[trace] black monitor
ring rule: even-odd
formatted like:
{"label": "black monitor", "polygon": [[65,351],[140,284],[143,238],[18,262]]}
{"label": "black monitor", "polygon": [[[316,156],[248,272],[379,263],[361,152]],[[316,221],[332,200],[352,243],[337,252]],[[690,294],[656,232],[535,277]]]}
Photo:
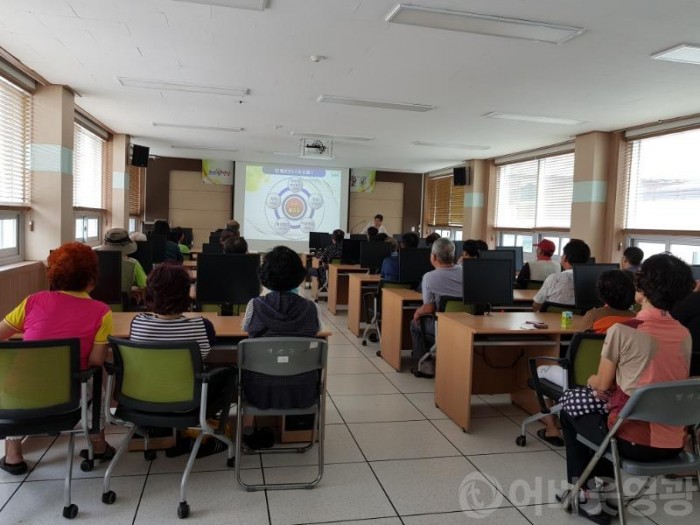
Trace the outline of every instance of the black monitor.
{"label": "black monitor", "polygon": [[463,252],[463,241],[453,241],[453,242],[455,246],[455,261],[456,261],[462,256]]}
{"label": "black monitor", "polygon": [[193,241],[193,229],[189,227],[182,227],[181,229],[184,235],[184,237],[181,243],[188,247],[192,247]]}
{"label": "black monitor", "polygon": [[258,272],[260,265],[260,254],[215,254],[202,252],[197,259],[197,274],[196,299],[198,304],[246,305],[250,299],[260,295],[261,288]]}
{"label": "black monitor", "polygon": [[463,260],[463,300],[466,305],[474,305],[474,315],[481,315],[488,314],[493,306],[510,305],[513,301],[513,283],[512,260],[504,258],[492,259],[473,258]]}
{"label": "black monitor", "polygon": [[392,254],[392,247],[390,244],[382,242],[367,242],[361,246],[360,264],[362,268],[368,268],[371,274],[376,274],[380,272],[383,260]]}
{"label": "black monitor", "polygon": [[362,245],[368,243],[365,235],[363,239],[345,239],[343,242],[341,259],[342,263],[349,264],[358,264],[360,261],[361,249]]}
{"label": "black monitor", "polygon": [[410,283],[417,284],[421,282],[424,274],[434,269],[430,261],[430,256],[431,250],[427,248],[411,248],[399,250],[399,281],[403,283]]}
{"label": "black monitor", "polygon": [[523,258],[523,250],[522,246],[497,246],[496,251],[515,251],[514,265],[516,272],[520,271],[524,263]]}
{"label": "black monitor", "polygon": [[488,260],[486,261],[495,260],[506,260],[510,261],[511,267],[511,277],[512,279],[515,275],[516,268],[515,264],[516,258],[516,254],[514,250],[490,250],[486,251],[479,251],[479,259]]}
{"label": "black monitor", "polygon": [[367,235],[363,233],[364,234],[350,234],[349,239],[354,240],[368,240],[368,236]]}
{"label": "black monitor", "polygon": [[309,249],[312,250],[318,251],[322,250],[331,245],[331,235],[326,232],[309,232]]}
{"label": "black monitor", "polygon": [[162,234],[157,234],[151,233],[148,235],[148,239],[151,245],[152,262],[157,264],[162,263],[165,259],[166,248],[167,242],[167,236]]}
{"label": "black monitor", "polygon": [[583,308],[587,309],[604,305],[596,295],[596,283],[600,274],[606,271],[619,269],[619,265],[610,263],[608,264],[577,264],[573,265],[574,288],[575,303],[577,308]]}
{"label": "black monitor", "polygon": [[596,264],[596,258],[594,257],[589,257],[589,258],[586,264]]}
{"label": "black monitor", "polygon": [[690,265],[694,281],[695,280],[700,280],[700,265]]}
{"label": "black monitor", "polygon": [[94,289],[89,293],[92,298],[108,304],[122,304],[121,282],[122,251],[103,251],[99,250],[94,253],[96,253],[98,260],[98,273],[97,280]]}
{"label": "black monitor", "polygon": [[202,253],[206,253],[221,254],[223,253],[223,247],[221,243],[204,243],[202,246]]}
{"label": "black monitor", "polygon": [[129,256],[135,259],[141,264],[144,271],[147,275],[151,272],[153,265],[152,249],[150,241],[136,241],[137,249],[138,250]]}
{"label": "black monitor", "polygon": [[221,232],[216,233],[212,232],[209,236],[209,243],[214,244],[220,244],[220,242]]}

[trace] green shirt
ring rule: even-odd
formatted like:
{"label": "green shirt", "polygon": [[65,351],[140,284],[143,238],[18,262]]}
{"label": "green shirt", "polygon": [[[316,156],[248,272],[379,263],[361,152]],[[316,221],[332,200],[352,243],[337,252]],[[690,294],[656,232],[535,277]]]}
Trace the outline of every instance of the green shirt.
{"label": "green shirt", "polygon": [[190,250],[186,245],[182,244],[178,244],[179,249],[182,254],[190,254]]}
{"label": "green shirt", "polygon": [[134,275],[133,284],[141,289],[146,289],[146,283],[147,277],[145,272],[142,266],[138,260],[131,258],[128,259],[134,262]]}

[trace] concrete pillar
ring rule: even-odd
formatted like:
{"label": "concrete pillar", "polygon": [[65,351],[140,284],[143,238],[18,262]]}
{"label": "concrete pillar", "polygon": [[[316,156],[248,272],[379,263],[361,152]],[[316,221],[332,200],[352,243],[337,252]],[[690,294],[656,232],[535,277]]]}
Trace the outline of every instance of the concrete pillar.
{"label": "concrete pillar", "polygon": [[111,214],[111,228],[121,227],[128,230],[129,212],[129,181],[128,158],[128,151],[130,136],[123,134],[114,134],[112,141],[112,191]]}
{"label": "concrete pillar", "polygon": [[27,260],[43,260],[47,258],[50,250],[64,243],[75,239],[75,227],[73,209],[73,198],[74,94],[61,85],[39,86],[33,96],[33,141],[31,145],[31,194],[32,206],[26,222],[25,251]]}
{"label": "concrete pillar", "polygon": [[487,214],[487,210],[486,206],[488,193],[491,164],[489,160],[473,160],[468,163],[471,173],[471,182],[465,187],[464,202],[463,239],[486,239]]}

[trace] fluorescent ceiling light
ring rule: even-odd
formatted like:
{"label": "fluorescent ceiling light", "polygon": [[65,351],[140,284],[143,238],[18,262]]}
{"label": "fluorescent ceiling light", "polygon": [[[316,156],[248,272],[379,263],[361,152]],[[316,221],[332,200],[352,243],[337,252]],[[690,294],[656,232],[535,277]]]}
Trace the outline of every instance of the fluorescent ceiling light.
{"label": "fluorescent ceiling light", "polygon": [[354,136],[347,136],[330,134],[318,133],[296,132],[298,131],[290,131],[290,135],[295,136],[314,138],[329,139],[333,139],[343,141],[360,141],[362,142],[371,141],[375,139],[374,137]]}
{"label": "fluorescent ceiling light", "polygon": [[125,87],[143,88],[150,89],[203,93],[228,96],[243,97],[249,94],[250,90],[246,88],[240,88],[191,84],[141,79],[118,77],[118,81]]}
{"label": "fluorescent ceiling light", "polygon": [[316,102],[323,103],[328,103],[355,106],[369,107],[385,109],[401,110],[419,112],[425,112],[434,109],[436,106],[408,103],[383,102],[330,95],[319,95]]}
{"label": "fluorescent ceiling light", "polygon": [[241,132],[245,129],[241,127],[236,128],[214,127],[209,126],[193,125],[182,124],[153,122],[153,127],[164,127],[177,128],[210,131],[235,132]]}
{"label": "fluorescent ceiling light", "polygon": [[700,46],[685,44],[680,44],[669,49],[652,55],[652,59],[694,64],[700,65]]}
{"label": "fluorescent ceiling light", "polygon": [[490,149],[490,146],[477,145],[463,144],[447,143],[443,143],[420,141],[415,141],[410,144],[418,146],[436,147],[445,148],[457,149],[478,150],[486,150]]}
{"label": "fluorescent ceiling light", "polygon": [[545,124],[568,125],[577,125],[585,123],[585,121],[570,119],[533,115],[515,114],[496,112],[491,112],[484,115],[484,117],[509,120],[524,121]]}
{"label": "fluorescent ceiling light", "polygon": [[399,23],[409,25],[464,32],[492,36],[521,39],[556,44],[561,44],[583,33],[585,29],[571,26],[565,26],[533,21],[442,9],[438,9],[404,4],[398,4],[386,17],[386,22]]}
{"label": "fluorescent ceiling light", "polygon": [[220,151],[235,152],[239,150],[230,148],[222,147],[200,146],[182,145],[173,145],[169,146],[173,149],[194,150],[203,150]]}
{"label": "fluorescent ceiling light", "polygon": [[257,10],[261,11],[265,9],[267,0],[174,0],[179,2],[200,4],[233,8]]}

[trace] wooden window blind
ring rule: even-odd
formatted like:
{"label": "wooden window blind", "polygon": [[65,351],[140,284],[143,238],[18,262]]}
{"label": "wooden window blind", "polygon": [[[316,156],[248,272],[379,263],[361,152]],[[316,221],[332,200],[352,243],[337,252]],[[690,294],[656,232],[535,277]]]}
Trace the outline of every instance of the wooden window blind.
{"label": "wooden window blind", "polygon": [[142,188],[143,168],[129,165],[128,169],[129,183],[129,216],[142,216]]}
{"label": "wooden window blind", "polygon": [[461,227],[463,222],[464,206],[464,186],[453,186],[453,178],[450,174],[449,176],[439,176],[428,179],[427,188],[427,201],[428,215],[427,219],[430,226],[456,226]]}

